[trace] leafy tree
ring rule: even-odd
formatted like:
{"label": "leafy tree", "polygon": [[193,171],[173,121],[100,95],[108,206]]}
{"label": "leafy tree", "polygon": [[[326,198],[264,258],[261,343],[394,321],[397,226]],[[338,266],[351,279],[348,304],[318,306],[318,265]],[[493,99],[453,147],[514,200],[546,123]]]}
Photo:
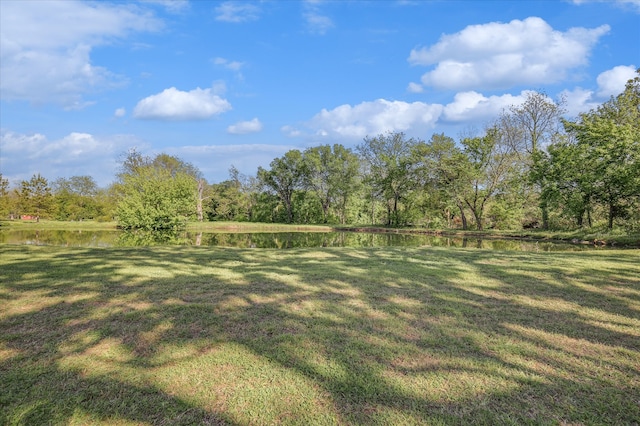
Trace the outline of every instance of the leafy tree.
{"label": "leafy tree", "polygon": [[[538,92],[528,92],[525,101],[520,105],[512,106],[498,118],[496,125],[500,130],[502,141],[511,148],[518,158],[523,166],[522,174],[527,173],[536,166],[535,161],[541,157],[537,154],[542,151],[556,139],[562,127],[561,122],[564,111],[564,100],[556,102],[550,99],[546,94]],[[545,198],[542,196],[540,204],[544,229],[548,228],[548,209]],[[539,191],[544,191],[541,181],[536,181],[533,177],[541,177],[536,173],[531,175],[533,185],[537,186]]]}
{"label": "leafy tree", "polygon": [[470,168],[470,187],[462,193],[463,200],[471,211],[475,219],[477,229],[481,231],[484,227],[484,213],[488,202],[496,193],[508,190],[508,182],[514,171],[514,159],[513,152],[510,147],[502,142],[499,128],[491,127],[483,137],[466,138],[462,140],[463,151],[467,157]]}
{"label": "leafy tree", "polygon": [[16,190],[18,197],[19,208],[22,214],[45,218],[51,216],[53,204],[52,192],[47,179],[42,176],[38,173],[33,175],[29,181],[21,181],[20,188]]}
{"label": "leafy tree", "polygon": [[147,158],[132,150],[124,161],[118,182],[114,189],[118,192],[119,198],[116,214],[119,226],[125,229],[139,229],[152,231],[161,230],[176,230],[184,228],[189,217],[195,214],[195,210],[197,194],[196,182],[187,165],[179,159],[162,154],[153,159]]}
{"label": "leafy tree", "polygon": [[302,159],[302,153],[298,150],[289,150],[283,157],[274,159],[270,164],[271,170],[266,170],[261,167],[258,170],[258,180],[267,188],[274,192],[280,200],[286,210],[286,223],[293,223],[294,219],[293,199],[293,195],[296,190],[301,189],[304,181],[304,165]]}
{"label": "leafy tree", "polygon": [[364,163],[366,174],[365,179],[372,189],[372,194],[383,199],[387,209],[387,225],[400,225],[403,221],[400,214],[400,201],[407,198],[412,189],[416,187],[415,181],[412,180],[410,172],[412,168],[411,149],[418,142],[413,139],[407,139],[402,132],[391,132],[371,138],[365,138],[362,144],[358,145],[357,149]]}
{"label": "leafy tree", "polygon": [[359,159],[352,151],[339,144],[332,145],[324,145],[307,149],[303,154],[305,187],[312,191],[316,196],[322,208],[322,221],[327,224],[331,208],[336,206],[341,223],[345,224],[347,205],[349,200],[358,189],[358,179]]}
{"label": "leafy tree", "polygon": [[4,178],[0,172],[0,217],[6,217],[10,213],[11,207],[10,198],[9,183],[8,179]]}
{"label": "leafy tree", "polygon": [[549,207],[556,208],[563,216],[567,216],[573,220],[577,226],[582,227],[586,213],[588,226],[592,226],[592,202],[594,194],[593,182],[594,178],[592,171],[583,167],[587,162],[587,153],[583,146],[579,146],[568,138],[564,139],[550,145],[546,152],[535,153],[537,157],[531,170],[531,177],[541,184],[542,191],[540,195],[542,201]]}
{"label": "leafy tree", "polygon": [[243,182],[247,179],[232,165],[229,171],[230,178],[222,182],[211,186],[212,193],[210,205],[211,209],[210,214],[210,218],[214,220],[224,220],[245,221],[250,219],[251,211],[252,194],[247,191]]}
{"label": "leafy tree", "polygon": [[54,181],[52,185],[56,208],[56,218],[62,220],[73,220],[92,219],[100,215],[97,200],[97,196],[99,188],[93,178],[89,176],[74,176],[68,179],[64,178],[59,178]]}
{"label": "leafy tree", "polygon": [[419,181],[426,189],[433,201],[444,216],[450,228],[451,210],[455,208],[459,211],[463,229],[468,229],[468,223],[465,211],[464,192],[469,186],[471,181],[471,166],[465,153],[458,147],[453,139],[443,134],[434,134],[428,143],[418,143],[413,150],[413,161],[414,171]]}
{"label": "leafy tree", "polygon": [[616,218],[625,216],[629,207],[640,199],[640,68],[635,78],[628,81],[623,93],[587,113],[582,113],[577,121],[564,121],[565,128],[577,139],[577,150],[583,153],[581,167],[588,171],[592,180],[588,183],[591,188],[594,199],[606,205],[608,212],[608,228],[612,228]]}

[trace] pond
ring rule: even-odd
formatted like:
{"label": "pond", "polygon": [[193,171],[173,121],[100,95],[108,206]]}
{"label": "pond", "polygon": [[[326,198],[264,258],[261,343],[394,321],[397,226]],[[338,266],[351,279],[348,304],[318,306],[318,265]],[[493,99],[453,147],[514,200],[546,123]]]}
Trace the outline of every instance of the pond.
{"label": "pond", "polygon": [[419,234],[350,232],[280,232],[234,233],[204,232],[154,233],[112,231],[27,230],[2,230],[0,234],[0,244],[42,245],[72,247],[100,247],[170,245],[180,245],[249,248],[276,248],[280,249],[293,248],[328,247],[379,247],[402,246],[408,247],[437,246],[522,251],[572,251],[593,250],[594,246],[554,242],[540,242],[528,240],[438,236]]}

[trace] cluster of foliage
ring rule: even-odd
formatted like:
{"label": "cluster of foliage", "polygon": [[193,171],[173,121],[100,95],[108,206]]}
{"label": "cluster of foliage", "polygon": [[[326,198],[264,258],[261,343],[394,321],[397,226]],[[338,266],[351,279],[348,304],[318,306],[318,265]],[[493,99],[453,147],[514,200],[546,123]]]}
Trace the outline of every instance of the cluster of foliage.
{"label": "cluster of foliage", "polygon": [[260,167],[255,176],[245,176],[232,166],[228,180],[212,185],[207,184],[194,166],[166,153],[150,158],[131,150],[123,161],[115,183],[107,190],[99,190],[90,177],[84,176],[56,180],[52,186],[40,174],[22,183],[12,192],[8,190],[8,182],[0,176],[0,212],[3,216],[25,214],[62,219],[114,218],[125,229],[173,230],[182,228],[188,219],[228,220],[261,222],[410,225],[469,229],[542,227],[546,229],[621,225],[634,232],[640,230],[640,69],[637,76],[628,82],[623,93],[574,120],[563,119],[563,103],[554,101],[542,93],[530,92],[523,104],[507,109],[480,133],[462,137],[458,142],[443,134],[435,134],[427,141],[405,137],[403,133],[388,133],[366,138],[353,150],[338,144],[313,147],[303,151],[291,150],[271,162],[268,169]]}
{"label": "cluster of foliage", "polygon": [[30,180],[21,181],[18,187],[11,191],[8,180],[0,176],[0,215],[4,218],[17,218],[25,216],[35,218],[62,220],[70,221],[97,220],[105,221],[111,220],[113,200],[108,190],[100,189],[93,178],[89,176],[74,176],[68,179],[60,177],[51,183],[44,177],[39,174],[34,174]]}
{"label": "cluster of foliage", "polygon": [[123,163],[121,172],[118,176],[118,181],[112,186],[118,201],[115,215],[121,228],[126,229],[140,229],[148,231],[171,230],[178,230],[184,228],[189,217],[196,213],[196,192],[194,188],[200,180],[200,173],[195,167],[175,157],[165,154],[161,154],[152,159],[144,156],[134,150],[128,154]]}

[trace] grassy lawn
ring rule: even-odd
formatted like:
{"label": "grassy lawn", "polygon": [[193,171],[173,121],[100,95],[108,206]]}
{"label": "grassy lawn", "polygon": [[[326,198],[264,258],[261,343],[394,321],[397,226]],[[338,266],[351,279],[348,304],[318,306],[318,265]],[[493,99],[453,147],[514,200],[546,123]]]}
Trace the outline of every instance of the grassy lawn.
{"label": "grassy lawn", "polygon": [[325,249],[266,250],[175,247],[89,249],[0,245],[0,424],[163,424],[228,424],[232,425],[313,424],[411,425],[415,424],[637,424],[640,414],[640,250],[545,253],[522,253],[443,248]]}

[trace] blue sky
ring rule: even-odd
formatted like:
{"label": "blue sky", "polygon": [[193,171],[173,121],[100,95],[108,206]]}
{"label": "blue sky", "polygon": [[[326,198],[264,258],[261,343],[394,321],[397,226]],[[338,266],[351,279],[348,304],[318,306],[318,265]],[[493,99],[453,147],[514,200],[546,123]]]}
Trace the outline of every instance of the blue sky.
{"label": "blue sky", "polygon": [[354,148],[366,137],[397,130],[424,140],[441,131],[457,140],[461,133],[481,129],[505,108],[522,102],[527,90],[543,91],[553,98],[564,96],[569,117],[586,111],[621,91],[640,63],[640,0],[612,1],[469,1],[190,1],[86,2],[43,0],[1,0],[0,5],[0,173],[13,184],[38,172],[51,181],[59,177],[90,175],[103,187],[113,182],[124,153],[133,147],[149,157],[165,151],[197,166],[210,183],[226,180],[231,164],[250,176],[290,149],[337,143]]}

